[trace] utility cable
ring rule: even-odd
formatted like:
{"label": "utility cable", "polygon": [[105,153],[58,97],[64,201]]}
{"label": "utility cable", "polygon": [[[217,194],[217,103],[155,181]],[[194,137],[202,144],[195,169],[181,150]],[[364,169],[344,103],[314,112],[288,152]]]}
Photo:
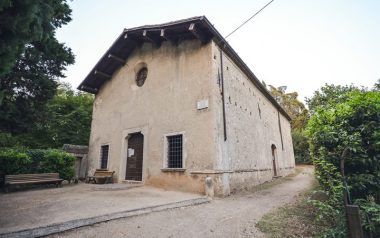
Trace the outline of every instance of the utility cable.
{"label": "utility cable", "polygon": [[234,33],[244,25],[257,15],[269,5],[275,0],[272,0],[269,2],[258,11],[254,14],[248,19],[240,25],[234,30],[225,37],[223,38],[225,39]]}

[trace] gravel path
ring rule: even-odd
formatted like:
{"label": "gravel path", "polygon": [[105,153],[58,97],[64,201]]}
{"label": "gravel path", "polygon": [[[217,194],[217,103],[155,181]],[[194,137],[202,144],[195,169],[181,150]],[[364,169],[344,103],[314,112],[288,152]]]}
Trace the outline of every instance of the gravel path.
{"label": "gravel path", "polygon": [[294,177],[282,179],[281,183],[276,182],[272,185],[264,185],[264,189],[254,192],[233,195],[227,198],[221,199],[215,199],[210,203],[197,206],[175,209],[107,222],[87,227],[84,227],[51,236],[52,237],[266,237],[255,226],[262,216],[273,209],[284,205],[293,201],[295,196],[311,187],[313,180],[313,171],[312,167],[302,167],[301,173]]}
{"label": "gravel path", "polygon": [[61,188],[53,188],[39,189],[0,194],[0,238],[4,233],[8,233],[55,224],[60,224],[74,220],[81,219],[86,219],[119,212],[169,204],[177,202],[195,199],[203,197],[199,194],[170,191],[146,186],[127,189],[132,187],[127,184],[108,184],[104,185],[96,184],[80,184],[76,185],[68,185]]}

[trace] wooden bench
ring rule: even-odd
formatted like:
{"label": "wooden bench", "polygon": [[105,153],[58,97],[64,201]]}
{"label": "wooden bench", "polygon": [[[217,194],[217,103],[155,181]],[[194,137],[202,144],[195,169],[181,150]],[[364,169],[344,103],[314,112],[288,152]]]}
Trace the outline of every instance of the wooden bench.
{"label": "wooden bench", "polygon": [[92,176],[88,176],[86,182],[89,183],[93,181],[94,183],[98,183],[96,181],[96,179],[104,179],[104,183],[113,183],[113,173],[114,175],[115,171],[109,171],[105,169],[97,169],[94,173],[94,175]]}
{"label": "wooden bench", "polygon": [[11,186],[18,185],[42,184],[56,184],[57,187],[61,185],[63,180],[59,178],[59,174],[57,173],[42,173],[40,174],[27,174],[9,175],[5,175],[4,183],[5,187],[5,191],[8,192],[8,188]]}

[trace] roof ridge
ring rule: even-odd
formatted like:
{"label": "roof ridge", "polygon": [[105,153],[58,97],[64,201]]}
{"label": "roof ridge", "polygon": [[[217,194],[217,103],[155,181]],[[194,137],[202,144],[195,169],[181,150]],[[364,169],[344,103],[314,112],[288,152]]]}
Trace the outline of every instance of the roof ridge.
{"label": "roof ridge", "polygon": [[154,28],[162,28],[162,27],[175,25],[183,23],[197,21],[201,21],[205,18],[206,18],[203,14],[202,16],[198,16],[187,18],[181,19],[179,20],[166,22],[158,24],[148,24],[136,27],[128,28],[124,28],[124,32],[132,31],[137,30],[145,29],[145,28],[149,29]]}

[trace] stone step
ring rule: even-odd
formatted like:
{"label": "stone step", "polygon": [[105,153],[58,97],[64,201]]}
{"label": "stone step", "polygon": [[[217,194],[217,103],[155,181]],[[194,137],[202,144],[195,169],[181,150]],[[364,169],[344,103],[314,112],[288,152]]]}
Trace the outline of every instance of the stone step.
{"label": "stone step", "polygon": [[122,183],[125,184],[141,185],[145,184],[141,181],[129,180],[123,180]]}

